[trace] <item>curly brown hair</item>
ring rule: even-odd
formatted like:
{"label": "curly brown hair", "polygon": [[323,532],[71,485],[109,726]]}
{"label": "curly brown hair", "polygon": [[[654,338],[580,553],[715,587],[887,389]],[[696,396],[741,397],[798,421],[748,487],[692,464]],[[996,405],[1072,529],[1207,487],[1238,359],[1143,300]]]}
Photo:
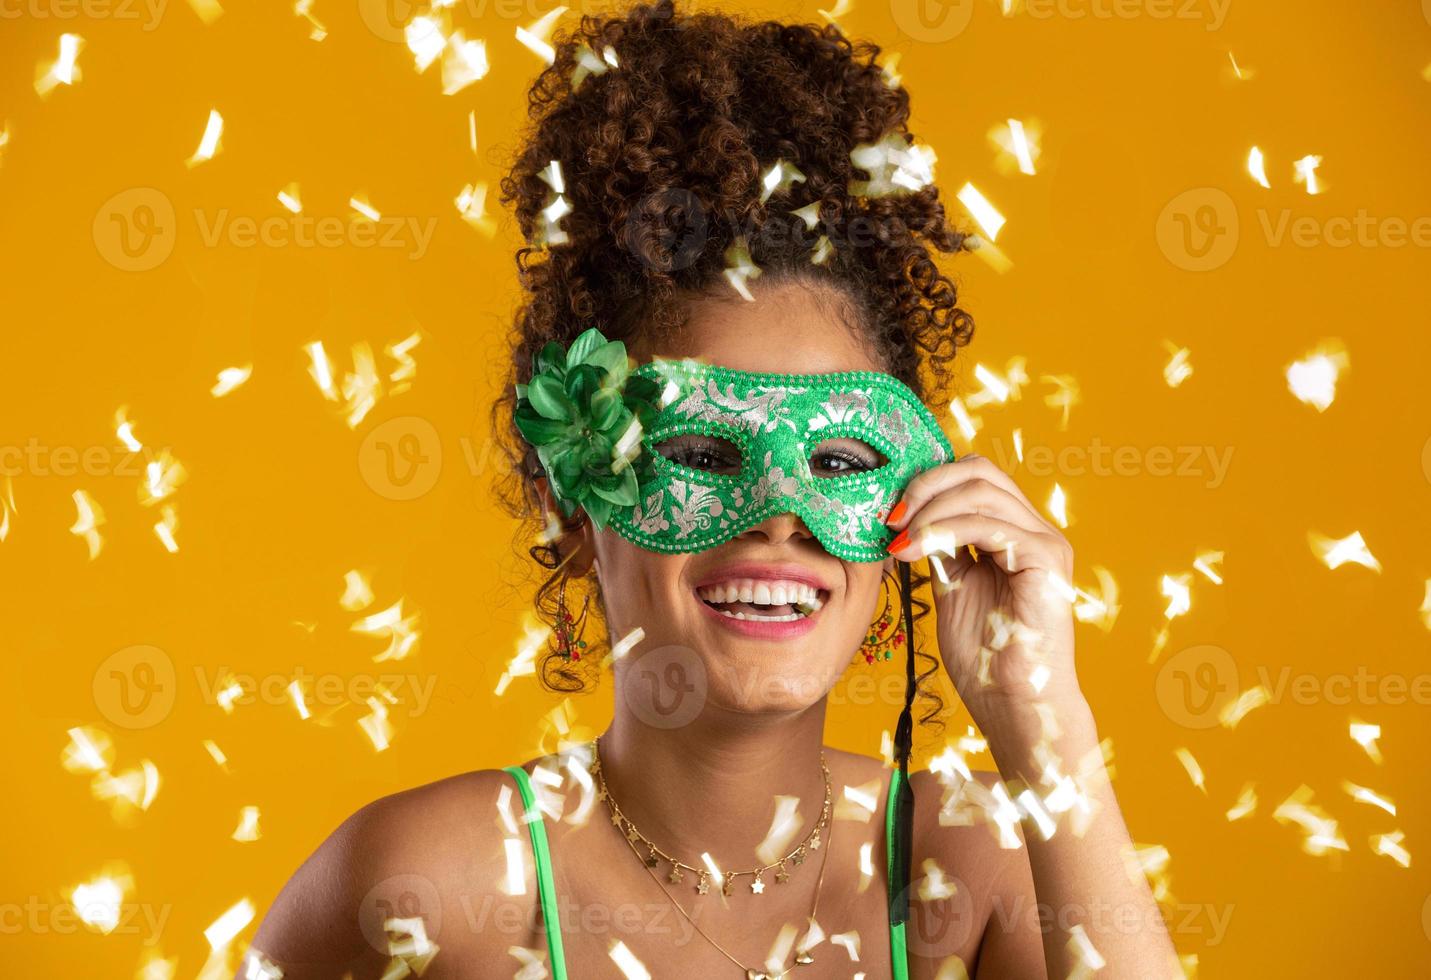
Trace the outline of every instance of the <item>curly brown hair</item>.
{"label": "curly brown hair", "polygon": [[[947,222],[936,185],[893,193],[855,193],[876,175],[854,165],[850,151],[895,135],[909,143],[910,96],[877,63],[878,45],[848,40],[834,24],[749,23],[727,13],[677,13],[673,0],[634,5],[623,16],[583,16],[574,31],[554,37],[555,61],[538,75],[528,91],[530,120],[519,153],[500,183],[502,205],[511,205],[527,244],[515,254],[525,297],[515,316],[507,381],[491,410],[492,433],[509,466],[497,476],[496,492],[505,511],[520,521],[519,542],[546,571],[535,600],[539,617],[553,626],[563,558],[544,526],[535,480],[542,472],[534,450],[514,427],[515,384],[529,381],[534,354],[551,339],[564,345],[595,325],[639,359],[684,322],[688,300],[731,288],[724,274],[730,246],[745,247],[764,284],[792,282],[816,288],[889,371],[930,402],[948,397],[955,353],[972,338],[973,319],[957,305],[956,287],[936,266],[929,249],[955,253],[974,244]],[[598,640],[580,661],[565,661],[553,647],[543,656],[539,678],[550,691],[589,690],[599,673]],[[762,178],[780,160],[804,175],[762,199]],[[559,220],[560,233],[545,239],[558,186],[569,209]],[[937,693],[920,683],[927,722],[943,708]],[[789,213],[815,204],[816,231]],[[602,604],[594,575],[587,575],[587,594]],[[920,680],[937,670],[937,659],[920,653],[929,663]],[[930,607],[915,596],[918,618]],[[929,576],[915,574],[917,589]]]}

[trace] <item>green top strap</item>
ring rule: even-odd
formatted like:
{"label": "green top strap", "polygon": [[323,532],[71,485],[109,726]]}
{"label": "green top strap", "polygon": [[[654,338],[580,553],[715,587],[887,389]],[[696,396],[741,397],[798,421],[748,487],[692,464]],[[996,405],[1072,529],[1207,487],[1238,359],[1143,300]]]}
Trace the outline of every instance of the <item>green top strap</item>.
{"label": "green top strap", "polygon": [[544,928],[549,952],[549,965],[553,980],[567,980],[560,920],[556,899],[550,854],[542,814],[536,803],[529,775],[518,764],[503,768],[516,779],[530,831]]}
{"label": "green top strap", "polygon": [[[901,770],[896,766],[891,774],[886,810],[885,821],[887,860],[888,900],[892,902],[899,888],[905,884],[896,880],[894,849],[896,801],[901,783]],[[890,926],[891,961],[893,980],[907,980],[908,974],[906,935],[906,922],[900,922]]]}

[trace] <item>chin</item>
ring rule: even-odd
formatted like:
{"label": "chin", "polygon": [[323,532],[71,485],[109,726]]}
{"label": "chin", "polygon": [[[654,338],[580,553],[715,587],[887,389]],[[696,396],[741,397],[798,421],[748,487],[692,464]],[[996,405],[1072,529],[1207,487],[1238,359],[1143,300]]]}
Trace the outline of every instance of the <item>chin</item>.
{"label": "chin", "polygon": [[763,647],[727,643],[724,650],[715,650],[706,665],[709,682],[709,698],[713,703],[733,712],[757,714],[798,712],[813,706],[828,694],[843,672],[843,665],[831,665],[826,657],[789,649],[774,654]]}

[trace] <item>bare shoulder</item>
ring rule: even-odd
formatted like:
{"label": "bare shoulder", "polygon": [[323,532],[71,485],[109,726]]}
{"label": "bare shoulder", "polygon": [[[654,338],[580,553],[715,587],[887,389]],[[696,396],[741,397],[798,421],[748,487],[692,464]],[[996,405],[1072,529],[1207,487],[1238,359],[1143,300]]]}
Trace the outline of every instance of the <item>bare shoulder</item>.
{"label": "bare shoulder", "polygon": [[392,960],[385,920],[421,917],[426,937],[451,952],[463,950],[480,956],[489,945],[502,954],[518,935],[490,927],[500,904],[511,904],[522,915],[531,897],[510,898],[499,888],[506,876],[504,839],[511,836],[510,820],[522,811],[512,776],[499,769],[471,771],[381,798],[360,808],[340,824],[296,870],[269,908],[252,945],[282,969],[286,978],[331,977],[350,972],[355,980],[381,976]]}
{"label": "bare shoulder", "polygon": [[[988,816],[996,804],[994,789],[1003,782],[997,771],[972,770],[969,778],[923,770],[910,775],[915,798],[915,836],[912,869],[911,917],[907,935],[912,977],[941,976],[955,956],[972,977],[979,971],[992,932],[1005,933],[1012,917],[1017,918],[1029,867],[1020,824],[1017,820],[1002,828]],[[1027,977],[1040,976],[1041,964],[1029,960]]]}

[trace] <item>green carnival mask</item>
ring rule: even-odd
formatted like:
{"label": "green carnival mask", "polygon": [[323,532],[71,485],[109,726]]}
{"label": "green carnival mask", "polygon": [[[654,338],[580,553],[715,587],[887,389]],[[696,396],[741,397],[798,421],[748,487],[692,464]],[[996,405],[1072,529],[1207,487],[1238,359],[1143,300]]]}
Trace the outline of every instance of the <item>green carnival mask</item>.
{"label": "green carnival mask", "polygon": [[656,358],[633,369],[623,344],[590,327],[565,348],[551,340],[534,357],[530,382],[516,385],[516,426],[536,450],[556,501],[568,517],[583,509],[598,529],[609,525],[623,537],[649,550],[672,553],[702,551],[725,542],[775,513],[797,513],[830,553],[849,561],[881,561],[892,535],[882,522],[910,479],[923,470],[955,459],[953,449],[931,413],[908,386],[887,373],[862,371],[809,374],[752,373],[685,359]]}
{"label": "green carnival mask", "polygon": [[892,534],[882,522],[910,479],[922,470],[954,460],[954,451],[934,417],[911,389],[889,373],[865,371],[801,374],[751,373],[695,361],[657,358],[634,369],[631,376],[649,378],[660,387],[659,413],[643,434],[641,450],[651,465],[641,468],[636,505],[612,510],[611,525],[624,539],[658,552],[693,552],[715,547],[774,514],[790,511],[801,517],[827,551],[847,561],[883,561]]}

